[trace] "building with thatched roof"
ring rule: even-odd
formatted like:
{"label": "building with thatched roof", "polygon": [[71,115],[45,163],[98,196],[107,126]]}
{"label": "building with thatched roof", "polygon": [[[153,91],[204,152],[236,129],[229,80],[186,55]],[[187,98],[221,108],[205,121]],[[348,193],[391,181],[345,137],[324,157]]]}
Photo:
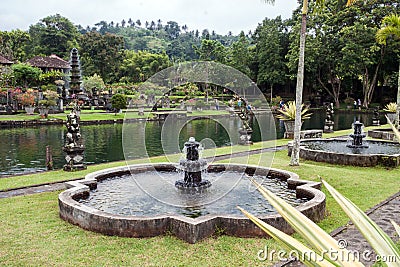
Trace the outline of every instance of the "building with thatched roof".
{"label": "building with thatched roof", "polygon": [[54,71],[59,71],[64,73],[68,73],[70,66],[69,62],[68,62],[53,54],[52,55],[45,57],[40,56],[36,56],[28,60],[27,63],[28,63],[32,66],[40,68],[43,72]]}
{"label": "building with thatched roof", "polygon": [[5,56],[0,55],[0,65],[5,66],[9,66],[13,64],[14,62],[11,61],[4,57]]}

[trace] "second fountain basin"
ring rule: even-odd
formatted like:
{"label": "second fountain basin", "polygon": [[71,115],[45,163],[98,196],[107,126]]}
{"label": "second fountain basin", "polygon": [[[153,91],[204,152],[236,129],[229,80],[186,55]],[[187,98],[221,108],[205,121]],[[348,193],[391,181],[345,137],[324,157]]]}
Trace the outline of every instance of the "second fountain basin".
{"label": "second fountain basin", "polygon": [[[335,164],[366,167],[380,166],[396,168],[400,165],[400,143],[370,140],[363,141],[368,144],[369,148],[352,148],[346,147],[349,141],[344,139],[327,139],[317,138],[313,139],[301,140],[300,147],[300,157],[304,159],[320,162],[325,162]],[[290,156],[292,152],[293,142],[288,142],[288,155]]]}

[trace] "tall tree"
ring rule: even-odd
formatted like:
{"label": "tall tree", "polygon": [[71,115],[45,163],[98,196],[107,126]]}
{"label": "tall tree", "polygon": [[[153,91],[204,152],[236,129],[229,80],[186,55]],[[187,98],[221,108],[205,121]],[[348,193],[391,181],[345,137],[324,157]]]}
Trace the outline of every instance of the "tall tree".
{"label": "tall tree", "polygon": [[[382,26],[378,31],[376,34],[376,38],[378,42],[379,43],[385,45],[386,45],[387,41],[390,37],[392,37],[398,40],[400,40],[400,16],[396,14],[392,14],[385,17],[382,22]],[[397,97],[397,101],[396,120],[395,121],[396,127],[399,127],[400,104],[400,53],[398,57],[399,62],[398,79]]]}
{"label": "tall tree", "polygon": [[102,34],[104,34],[109,31],[108,23],[105,21],[101,21],[97,23],[94,25],[98,27],[97,31],[101,33]]}
{"label": "tall tree", "polygon": [[158,19],[157,22],[157,30],[161,30],[163,27],[161,19]]}
{"label": "tall tree", "polygon": [[36,25],[31,25],[29,29],[29,33],[31,37],[32,42],[28,50],[30,53],[30,55],[45,54],[45,55],[56,54],[66,59],[69,57],[70,51],[73,47],[77,47],[78,43],[79,33],[77,29],[70,20],[58,14],[46,17],[42,19]]}
{"label": "tall tree", "polygon": [[257,28],[253,34],[253,38],[256,44],[256,51],[258,71],[257,78],[257,84],[269,85],[271,99],[273,96],[273,86],[277,84],[283,84],[286,80],[287,68],[285,64],[285,54],[287,53],[288,39],[285,27],[280,16],[276,17],[278,18],[271,19],[266,18]]}
{"label": "tall tree", "polygon": [[167,33],[169,38],[172,40],[176,39],[179,36],[180,32],[180,27],[177,22],[173,21],[168,21],[166,25],[165,24],[164,29]]}
{"label": "tall tree", "polygon": [[171,41],[168,45],[166,49],[166,52],[170,58],[173,62],[182,61],[193,60],[198,59],[198,55],[195,52],[195,48],[200,45],[200,41],[197,37],[196,39],[193,32],[187,32],[189,33],[184,33],[179,35],[177,39]]}
{"label": "tall tree", "polygon": [[229,52],[230,55],[228,61],[228,65],[229,65],[240,71],[248,76],[251,76],[250,69],[249,64],[250,66],[250,59],[251,61],[249,46],[250,48],[250,44],[243,31],[239,34],[239,40],[233,43]]}
{"label": "tall tree", "polygon": [[219,41],[215,40],[211,40],[203,39],[201,43],[200,47],[195,48],[196,53],[199,55],[199,59],[202,60],[210,61],[214,61],[222,63],[225,63],[226,60],[227,50]]}
{"label": "tall tree", "polygon": [[155,54],[145,51],[140,51],[136,52],[128,50],[126,50],[124,54],[124,58],[122,63],[119,69],[119,76],[121,77],[121,81],[126,82],[142,82],[146,80],[156,73],[170,66],[170,62],[168,56],[165,54]]}
{"label": "tall tree", "polygon": [[13,30],[9,32],[5,31],[4,32],[0,31],[0,54],[1,54],[11,60],[17,60],[21,62],[27,59],[25,52],[25,48],[28,44],[30,40],[30,36],[26,31],[18,30]]}
{"label": "tall tree", "polygon": [[[299,166],[300,137],[301,126],[302,124],[301,119],[302,97],[303,90],[304,70],[305,40],[306,42],[306,31],[308,8],[308,0],[302,0],[301,19],[300,42],[299,57],[297,78],[296,87],[296,113],[294,131],[294,136],[292,153],[290,163],[290,165],[295,166]],[[322,7],[325,1],[323,0],[315,0],[317,6]],[[348,0],[347,5],[350,5],[357,0]],[[274,3],[274,0],[264,0],[268,3]]]}
{"label": "tall tree", "polygon": [[102,35],[94,30],[81,36],[80,41],[81,50],[79,51],[82,64],[82,70],[86,77],[97,73],[102,77],[104,81],[108,83],[117,81],[117,75],[119,67],[122,61],[122,53],[124,46],[123,37],[108,33]]}

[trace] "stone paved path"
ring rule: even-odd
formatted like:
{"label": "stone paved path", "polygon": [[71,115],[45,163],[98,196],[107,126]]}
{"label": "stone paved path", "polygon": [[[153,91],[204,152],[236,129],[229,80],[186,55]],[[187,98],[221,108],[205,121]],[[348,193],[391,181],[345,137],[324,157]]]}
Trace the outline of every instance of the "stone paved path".
{"label": "stone paved path", "polygon": [[12,197],[16,196],[34,194],[38,193],[49,192],[59,190],[66,189],[64,182],[60,182],[60,183],[49,184],[22,188],[10,190],[0,192],[0,199],[3,198]]}
{"label": "stone paved path", "polygon": [[[375,262],[376,256],[372,249],[364,237],[360,233],[356,227],[352,223],[339,228],[332,232],[331,235],[342,244],[346,244],[348,250],[355,252],[356,250],[362,263],[366,266],[372,266]],[[390,221],[393,220],[400,225],[400,190],[398,193],[377,205],[366,212],[370,218],[374,221],[394,240],[400,240],[396,233],[394,228]],[[294,267],[306,266],[298,261],[293,261],[289,262],[281,262],[273,266],[279,267],[285,266]],[[389,261],[394,259],[388,258]]]}

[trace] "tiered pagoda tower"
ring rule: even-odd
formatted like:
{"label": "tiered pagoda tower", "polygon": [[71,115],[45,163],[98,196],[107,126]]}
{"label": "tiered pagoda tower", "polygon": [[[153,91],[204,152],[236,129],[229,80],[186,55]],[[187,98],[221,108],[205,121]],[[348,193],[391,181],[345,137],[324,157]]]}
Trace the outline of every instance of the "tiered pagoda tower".
{"label": "tiered pagoda tower", "polygon": [[78,50],[74,47],[71,51],[70,62],[71,69],[70,74],[70,85],[69,94],[70,96],[74,95],[76,96],[82,92],[81,83],[81,74],[79,58]]}

